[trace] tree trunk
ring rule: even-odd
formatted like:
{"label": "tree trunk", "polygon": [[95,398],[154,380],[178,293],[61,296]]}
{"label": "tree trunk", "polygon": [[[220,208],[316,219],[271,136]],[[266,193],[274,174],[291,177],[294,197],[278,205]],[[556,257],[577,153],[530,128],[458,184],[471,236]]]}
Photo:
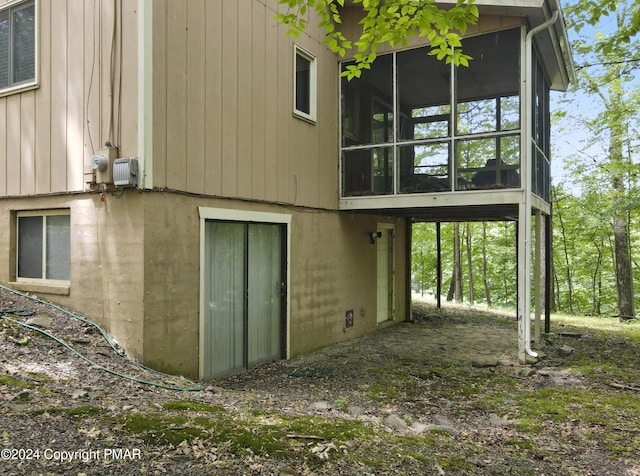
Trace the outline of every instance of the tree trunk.
{"label": "tree trunk", "polygon": [[[624,319],[633,319],[635,315],[634,304],[633,275],[630,245],[630,237],[628,217],[628,213],[625,209],[626,203],[625,170],[623,154],[623,147],[619,131],[625,130],[624,125],[616,123],[618,118],[614,117],[611,121],[610,126],[609,161],[611,166],[611,183],[613,194],[612,226],[614,237],[615,265],[617,286],[619,318]],[[622,105],[622,99],[616,91],[616,100]]]}
{"label": "tree trunk", "polygon": [[635,317],[632,272],[630,248],[629,229],[626,215],[617,212],[612,218],[612,222],[614,237],[616,269],[619,317],[623,319],[632,319]]}
{"label": "tree trunk", "polygon": [[487,240],[486,231],[486,222],[483,222],[482,239],[482,250],[483,264],[482,266],[483,282],[486,300],[488,308],[492,306],[491,300],[490,289],[488,279],[488,262],[486,244]]}
{"label": "tree trunk", "polygon": [[466,252],[468,272],[469,292],[468,290],[469,300],[469,304],[474,306],[475,300],[473,278],[472,246],[471,229],[470,223],[465,223],[465,232]]}
{"label": "tree trunk", "polygon": [[601,269],[603,254],[602,246],[597,241],[595,236],[592,241],[597,251],[597,257],[595,267],[592,273],[592,315],[601,315],[602,282],[602,274]]}
{"label": "tree trunk", "polygon": [[461,256],[460,236],[459,227],[459,223],[455,222],[454,224],[453,248],[454,260],[452,277],[449,290],[447,297],[447,301],[455,300],[458,303],[462,302],[462,279]]}
{"label": "tree trunk", "polygon": [[563,247],[566,270],[567,292],[567,310],[571,315],[573,312],[573,290],[571,269],[567,243],[567,238],[561,211],[560,200],[556,197],[556,213],[559,222],[562,239],[562,243]]}

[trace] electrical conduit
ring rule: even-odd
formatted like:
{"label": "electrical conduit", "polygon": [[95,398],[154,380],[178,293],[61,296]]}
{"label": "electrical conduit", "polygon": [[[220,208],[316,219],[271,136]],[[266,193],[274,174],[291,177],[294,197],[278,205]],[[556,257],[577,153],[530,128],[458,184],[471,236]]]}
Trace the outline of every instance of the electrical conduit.
{"label": "electrical conduit", "polygon": [[[121,373],[103,366],[93,361],[72,347],[64,341],[47,331],[13,319],[6,316],[0,315],[0,318],[6,321],[40,333],[54,340],[73,352],[84,360],[102,370],[114,375],[139,383],[169,390],[184,391],[204,391],[205,387],[198,385],[194,382],[187,380],[191,386],[187,387],[181,387],[150,381],[127,375]],[[175,378],[175,376],[165,374],[145,366],[137,362],[115,347],[113,342],[101,326],[96,323],[54,304],[4,286],[0,284],[1,289],[50,307],[93,327],[97,330],[113,351],[120,357],[124,359],[128,362],[144,370],[169,378]]]}

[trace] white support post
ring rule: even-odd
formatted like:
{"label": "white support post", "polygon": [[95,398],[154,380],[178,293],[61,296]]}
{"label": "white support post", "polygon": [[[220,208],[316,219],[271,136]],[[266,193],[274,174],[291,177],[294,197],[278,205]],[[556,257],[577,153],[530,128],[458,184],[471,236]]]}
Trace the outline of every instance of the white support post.
{"label": "white support post", "polygon": [[534,336],[533,340],[536,344],[536,348],[540,349],[541,339],[541,316],[542,302],[541,297],[542,293],[541,280],[542,276],[541,241],[541,237],[542,213],[538,208],[535,214],[535,252],[534,275],[534,297],[535,309],[534,332]]}

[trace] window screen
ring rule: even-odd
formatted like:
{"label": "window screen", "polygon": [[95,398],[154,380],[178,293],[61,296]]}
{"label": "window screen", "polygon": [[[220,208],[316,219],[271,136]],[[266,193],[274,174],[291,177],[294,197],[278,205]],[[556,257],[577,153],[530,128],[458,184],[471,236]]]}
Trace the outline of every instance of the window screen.
{"label": "window screen", "polygon": [[56,212],[39,214],[28,213],[23,215],[19,215],[17,228],[18,236],[17,277],[21,278],[66,281],[70,280],[70,214]]}

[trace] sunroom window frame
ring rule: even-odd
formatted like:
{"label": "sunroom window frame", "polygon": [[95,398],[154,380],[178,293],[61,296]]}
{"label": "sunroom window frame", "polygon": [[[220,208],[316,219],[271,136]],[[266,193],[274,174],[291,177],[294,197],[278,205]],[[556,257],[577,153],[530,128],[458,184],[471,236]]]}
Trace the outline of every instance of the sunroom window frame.
{"label": "sunroom window frame", "polygon": [[[503,137],[519,137],[521,141],[524,133],[523,112],[523,97],[522,82],[523,66],[520,62],[518,76],[520,85],[516,94],[512,96],[497,94],[489,99],[498,100],[502,97],[517,97],[519,104],[519,124],[517,128],[503,130],[498,126],[495,130],[468,134],[459,132],[457,127],[459,98],[457,89],[458,81],[455,65],[447,65],[450,77],[449,92],[449,102],[442,105],[449,105],[448,120],[448,135],[444,137],[437,137],[422,139],[400,139],[398,129],[398,71],[397,56],[402,52],[413,49],[427,49],[429,45],[419,45],[414,47],[392,51],[384,54],[392,57],[392,74],[394,137],[392,141],[383,144],[367,143],[361,143],[350,145],[345,145],[345,131],[343,125],[344,98],[340,102],[339,121],[340,167],[339,180],[340,199],[366,199],[377,196],[395,197],[435,192],[403,192],[401,188],[399,168],[400,164],[400,156],[399,149],[404,146],[409,146],[439,144],[448,144],[449,148],[448,171],[447,177],[448,187],[441,191],[454,193],[471,191],[478,192],[495,192],[493,188],[464,189],[458,185],[459,173],[461,169],[457,163],[457,147],[460,142],[469,140],[488,139],[499,140]],[[383,194],[375,194],[363,196],[345,193],[345,185],[344,168],[345,154],[355,151],[373,150],[383,145],[390,147],[393,152],[393,185],[391,190]],[[509,186],[498,190],[522,190],[526,185],[521,176],[519,186]],[[519,32],[519,36],[523,36],[524,26],[517,26],[503,29],[505,31],[514,30]],[[521,146],[517,170],[521,171],[523,154]],[[484,32],[468,37],[469,39],[497,32]],[[345,65],[351,63],[353,59],[340,62],[340,72]],[[342,97],[344,84],[340,80],[340,97]],[[520,52],[520,59],[522,63],[522,52]],[[356,122],[361,120],[357,117]]]}

